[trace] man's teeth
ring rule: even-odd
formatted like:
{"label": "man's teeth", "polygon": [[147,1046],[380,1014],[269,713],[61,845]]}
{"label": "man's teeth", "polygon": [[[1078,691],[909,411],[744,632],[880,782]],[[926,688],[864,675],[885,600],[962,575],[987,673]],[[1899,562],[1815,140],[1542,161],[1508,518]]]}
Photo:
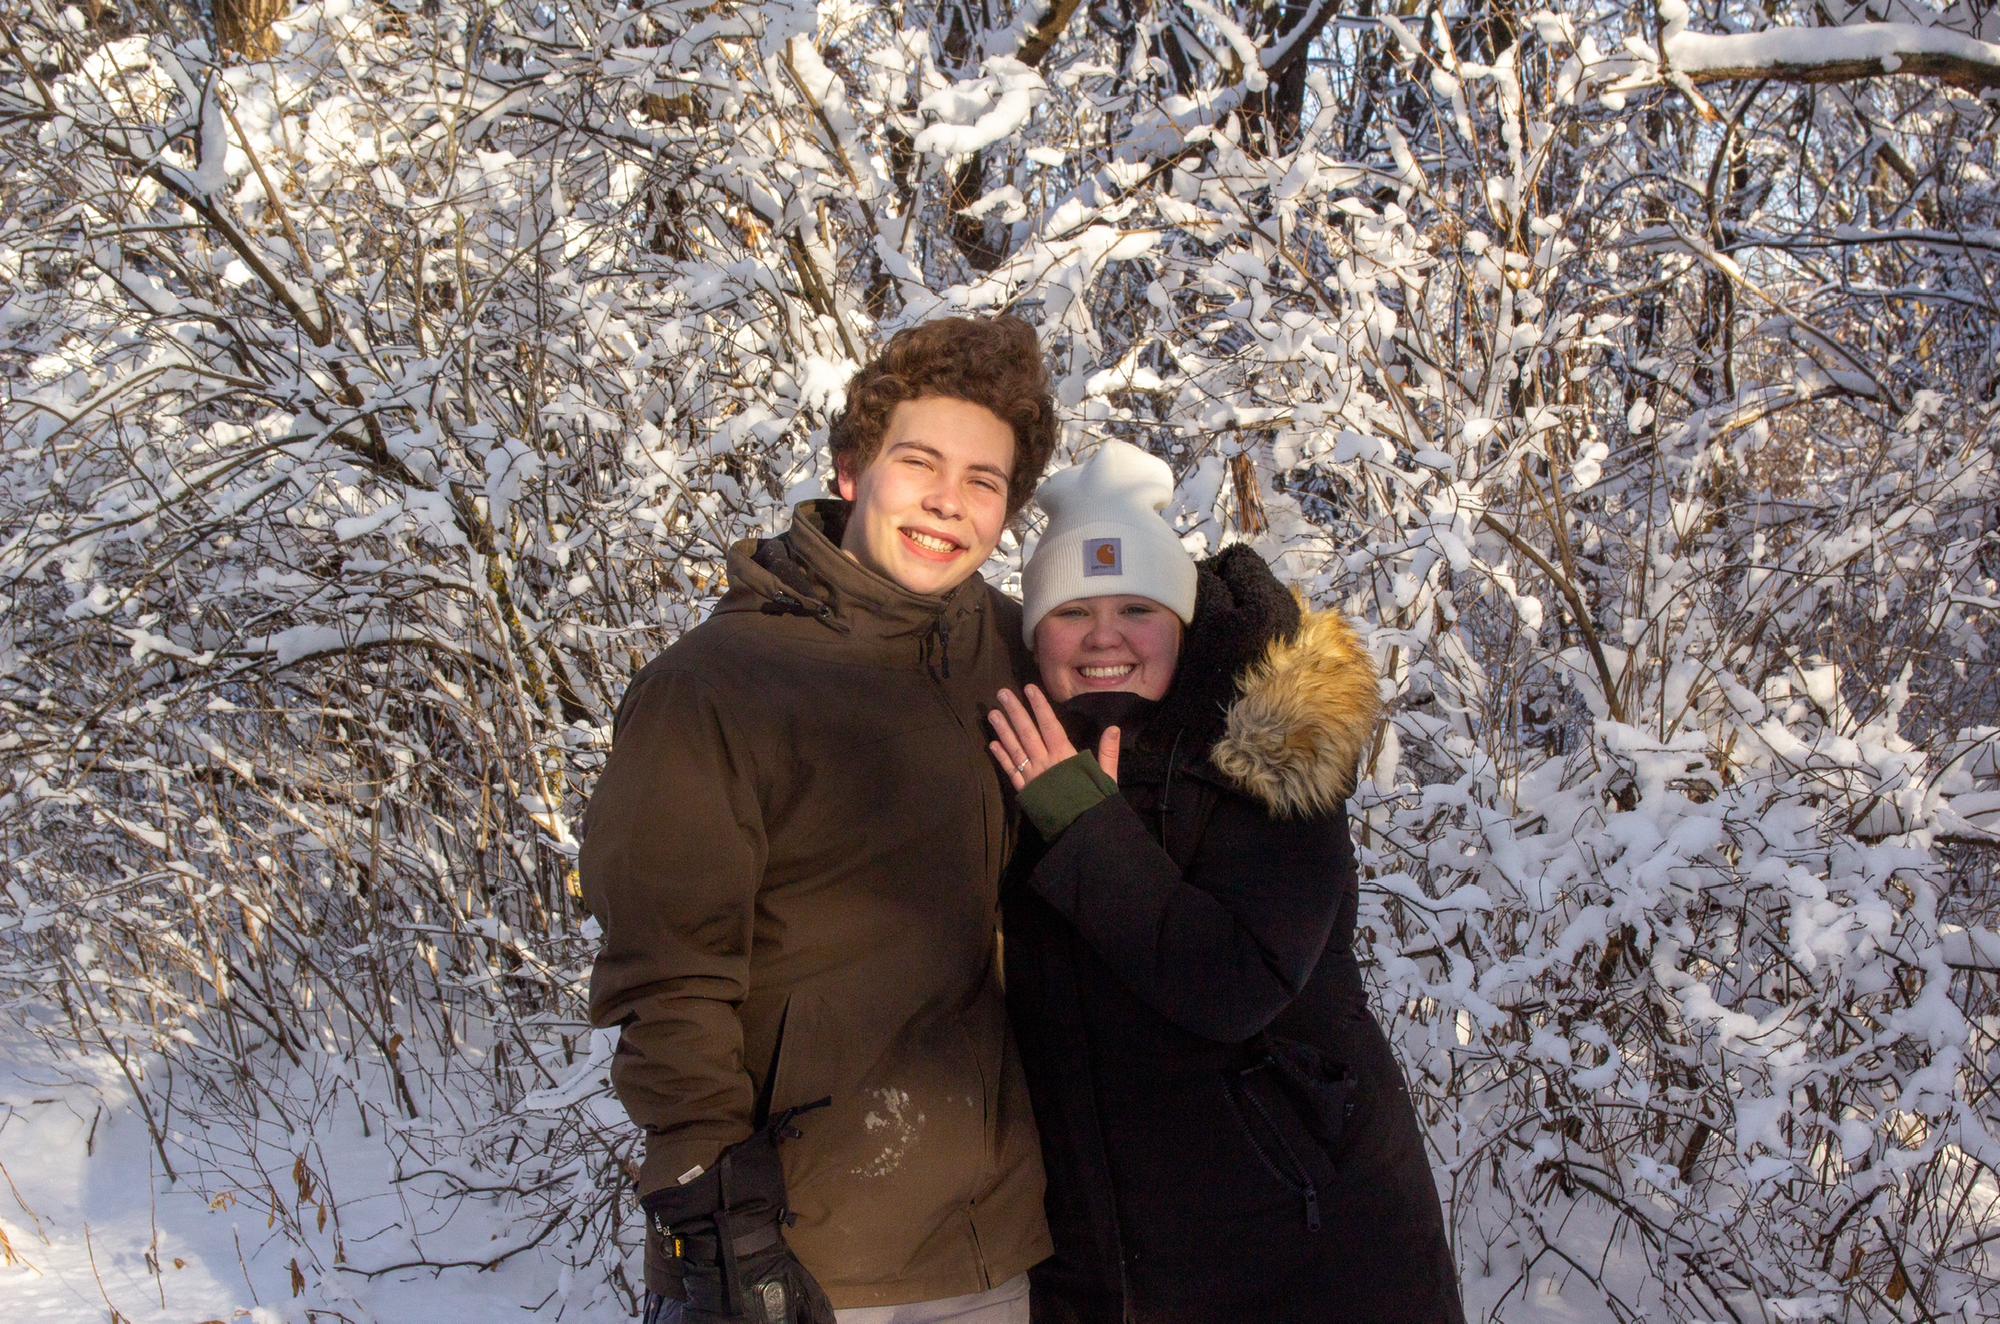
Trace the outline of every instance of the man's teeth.
{"label": "man's teeth", "polygon": [[921,548],[940,553],[949,553],[956,549],[955,543],[911,530],[905,529],[903,534]]}
{"label": "man's teeth", "polygon": [[1080,673],[1087,678],[1098,679],[1115,679],[1124,677],[1136,669],[1134,665],[1129,664],[1117,666],[1088,666],[1079,668]]}

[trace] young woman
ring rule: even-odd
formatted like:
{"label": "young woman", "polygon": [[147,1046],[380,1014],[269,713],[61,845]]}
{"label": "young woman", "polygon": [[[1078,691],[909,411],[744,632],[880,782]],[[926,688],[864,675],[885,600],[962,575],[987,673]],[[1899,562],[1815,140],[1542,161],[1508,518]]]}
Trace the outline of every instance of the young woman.
{"label": "young woman", "polygon": [[1072,1324],[1236,1324],[1240,1321],[1459,1324],[1463,1317],[1439,1204],[1398,1064],[1371,1013],[1352,945],[1358,887],[1344,804],[1377,716],[1374,668],[1350,627],[1335,613],[1305,612],[1249,548],[1235,547],[1196,567],[1160,515],[1173,490],[1165,464],[1116,441],[1046,483],[1039,497],[1051,520],[1026,570],[1024,626],[1043,684],[999,695],[992,746],[1033,826],[1005,898],[1006,989],[1043,1142],[1054,1256],[1032,1274],[1034,1319]]}

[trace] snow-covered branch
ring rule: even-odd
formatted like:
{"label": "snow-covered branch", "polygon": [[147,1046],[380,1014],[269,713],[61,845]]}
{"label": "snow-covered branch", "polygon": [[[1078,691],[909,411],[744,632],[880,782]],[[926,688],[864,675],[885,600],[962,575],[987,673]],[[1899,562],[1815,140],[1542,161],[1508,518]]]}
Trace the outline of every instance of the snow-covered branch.
{"label": "snow-covered branch", "polygon": [[1716,34],[1679,30],[1665,38],[1666,65],[1696,84],[1748,80],[1812,83],[1835,83],[1898,74],[1930,77],[1971,91],[2000,88],[2000,45],[1943,28],[1910,23],[1868,22],[1836,26],[1772,28],[1753,32]]}
{"label": "snow-covered branch", "polygon": [[[822,435],[856,360],[890,329],[939,312],[1013,309],[1042,333],[1073,454],[1115,435],[1165,456],[1180,480],[1172,515],[1192,549],[1250,540],[1310,596],[1362,623],[1391,702],[1351,811],[1366,878],[1358,944],[1438,1154],[1476,1318],[1974,1320],[2000,1315],[1990,1164],[2000,1160],[2000,1024],[1999,543],[2000,148],[1964,95],[1900,78],[1819,94],[1812,80],[1896,71],[1988,89],[1992,38],[1925,28],[1923,0],[1870,1],[1878,22],[1829,28],[1858,8],[1779,0],[1763,33],[1690,34],[1688,6],[1662,3],[1665,62],[1628,6],[1454,7],[1335,24],[1333,4],[775,3],[311,0],[275,23],[267,59],[221,59],[128,5],[34,6],[0,29],[0,844],[0,985],[36,1063],[131,1090],[145,1142],[208,1201],[245,1203],[245,1266],[265,1302],[352,1320],[442,1317],[478,1288],[558,1321],[629,1314],[638,1274],[628,1126],[602,1084],[612,1045],[581,1022],[592,934],[572,886],[577,821],[632,672],[715,603],[731,543],[772,530],[826,482]],[[1659,93],[1735,77],[1771,85],[1715,106]],[[113,1305],[184,1290],[139,1268]],[[236,1314],[227,1296],[163,1306],[176,1319]],[[1718,31],[1750,11],[1707,3],[1699,21]]]}

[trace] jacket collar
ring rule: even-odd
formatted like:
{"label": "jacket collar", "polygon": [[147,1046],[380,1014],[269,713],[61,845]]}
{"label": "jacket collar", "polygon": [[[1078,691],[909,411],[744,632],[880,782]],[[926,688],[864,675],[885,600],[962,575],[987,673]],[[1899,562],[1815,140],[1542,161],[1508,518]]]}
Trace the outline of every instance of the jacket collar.
{"label": "jacket collar", "polygon": [[830,498],[806,501],[794,508],[791,528],[776,537],[742,540],[732,546],[727,559],[730,587],[716,613],[747,611],[809,617],[859,642],[883,644],[899,654],[914,642],[927,664],[949,670],[949,635],[963,624],[969,627],[985,609],[988,590],[977,572],[946,596],[916,594],[863,566],[839,548],[849,512],[848,502]]}

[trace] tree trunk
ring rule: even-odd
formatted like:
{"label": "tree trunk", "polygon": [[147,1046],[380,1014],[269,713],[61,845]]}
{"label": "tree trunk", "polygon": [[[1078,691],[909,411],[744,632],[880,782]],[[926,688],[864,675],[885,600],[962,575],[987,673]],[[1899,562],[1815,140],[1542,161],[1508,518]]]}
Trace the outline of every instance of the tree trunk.
{"label": "tree trunk", "polygon": [[218,43],[223,50],[253,59],[268,58],[276,53],[278,43],[271,29],[272,22],[290,12],[293,0],[214,0],[213,13]]}

